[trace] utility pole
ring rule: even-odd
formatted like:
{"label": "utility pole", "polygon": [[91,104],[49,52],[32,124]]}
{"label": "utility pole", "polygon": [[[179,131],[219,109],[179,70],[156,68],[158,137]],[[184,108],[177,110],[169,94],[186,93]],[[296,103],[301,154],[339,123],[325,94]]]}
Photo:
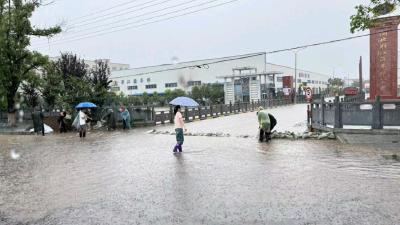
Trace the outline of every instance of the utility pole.
{"label": "utility pole", "polygon": [[294,89],[294,102],[296,105],[297,101],[297,90],[298,92],[297,87],[297,60],[298,52],[306,48],[306,47],[302,48],[301,48],[294,50],[295,58],[295,74],[294,78],[295,80],[294,84],[295,82]]}
{"label": "utility pole", "polygon": [[363,78],[362,63],[362,56],[360,56],[359,67],[359,94],[362,94],[363,92]]}
{"label": "utility pole", "polygon": [[298,51],[295,51],[295,80],[294,95],[294,104],[298,103],[297,102],[297,55]]}

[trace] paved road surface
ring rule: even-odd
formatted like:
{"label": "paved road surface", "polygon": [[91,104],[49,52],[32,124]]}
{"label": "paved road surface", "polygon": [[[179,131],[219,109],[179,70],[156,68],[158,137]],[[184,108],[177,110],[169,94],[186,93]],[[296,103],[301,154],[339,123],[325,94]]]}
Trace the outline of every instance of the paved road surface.
{"label": "paved road surface", "polygon": [[[388,149],[365,145],[361,146],[341,144],[336,141],[296,141],[276,140],[269,144],[259,143],[255,139],[204,137],[186,137],[183,155],[171,155],[174,136],[146,134],[146,129],[137,129],[129,132],[91,133],[85,141],[80,141],[75,134],[40,136],[0,136],[0,225],[27,224],[31,225],[130,224],[332,224],[400,224],[400,161],[395,155],[400,154],[398,149]],[[189,129],[219,130],[228,133],[246,134],[254,131],[254,113],[233,116],[188,124]],[[274,108],[282,129],[292,127],[300,129],[296,123],[303,121],[304,112],[301,106]]]}

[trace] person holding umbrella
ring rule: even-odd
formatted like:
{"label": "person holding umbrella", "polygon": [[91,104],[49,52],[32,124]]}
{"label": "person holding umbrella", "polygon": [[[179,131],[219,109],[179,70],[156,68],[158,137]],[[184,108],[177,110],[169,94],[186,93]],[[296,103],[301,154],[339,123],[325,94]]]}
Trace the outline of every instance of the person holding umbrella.
{"label": "person holding umbrella", "polygon": [[78,129],[80,138],[84,138],[86,137],[87,123],[88,117],[86,112],[84,112],[88,109],[92,108],[96,108],[98,107],[94,104],[89,102],[85,102],[78,104],[75,108],[80,111],[79,112],[76,119],[75,119],[74,123]]}
{"label": "person holding umbrella", "polygon": [[79,134],[80,138],[85,138],[87,129],[86,120],[87,122],[87,115],[83,110],[82,108],[80,111],[79,109],[78,118],[79,126],[78,131],[79,129]]}
{"label": "person holding umbrella", "polygon": [[179,97],[177,98],[176,98],[170,102],[171,105],[175,105],[174,110],[174,122],[175,126],[176,140],[177,142],[173,150],[174,153],[179,152],[177,151],[182,152],[182,147],[184,140],[184,131],[186,131],[185,122],[184,124],[184,119],[181,112],[181,106],[190,107],[198,107],[198,103],[192,99],[187,97]]}
{"label": "person holding umbrella", "polygon": [[181,152],[182,152],[182,147],[184,140],[184,131],[186,131],[186,130],[183,117],[181,112],[181,108],[180,105],[178,105],[174,107],[174,116],[175,114],[174,121],[175,126],[176,140],[177,142],[173,150],[174,153]]}

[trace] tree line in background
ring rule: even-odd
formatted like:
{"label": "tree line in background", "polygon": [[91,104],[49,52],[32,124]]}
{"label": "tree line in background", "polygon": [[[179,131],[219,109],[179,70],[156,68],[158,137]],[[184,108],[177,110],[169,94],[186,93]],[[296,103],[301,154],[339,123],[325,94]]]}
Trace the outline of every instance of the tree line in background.
{"label": "tree line in background", "polygon": [[204,104],[211,103],[222,103],[224,98],[223,85],[217,84],[209,84],[193,87],[191,92],[187,93],[184,90],[178,89],[171,90],[167,89],[164,93],[160,94],[156,92],[150,93],[145,93],[139,96],[126,96],[121,93],[118,95],[110,91],[110,85],[112,81],[110,78],[111,74],[109,66],[106,61],[96,60],[94,68],[88,68],[84,61],[71,53],[63,53],[59,59],[55,62],[49,61],[35,72],[33,76],[27,77],[21,84],[20,92],[16,93],[16,101],[22,103],[22,108],[27,108],[31,109],[38,105],[48,110],[58,109],[69,110],[73,110],[74,106],[80,102],[89,101],[101,106],[109,106],[117,104],[133,105],[137,106],[142,105],[152,105],[163,106],[173,99],[179,96],[188,96],[193,98]]}

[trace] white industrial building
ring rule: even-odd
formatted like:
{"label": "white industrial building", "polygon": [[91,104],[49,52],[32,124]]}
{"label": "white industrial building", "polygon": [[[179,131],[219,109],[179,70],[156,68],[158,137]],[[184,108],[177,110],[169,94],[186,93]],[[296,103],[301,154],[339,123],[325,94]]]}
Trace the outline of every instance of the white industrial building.
{"label": "white industrial building", "polygon": [[[298,88],[300,83],[308,87],[312,87],[313,93],[319,94],[321,90],[322,91],[325,90],[328,84],[328,79],[331,78],[327,75],[300,69],[298,69],[297,72],[297,86]],[[281,76],[276,76],[275,80],[277,92],[282,91],[283,91],[282,78],[284,76],[292,76],[294,82],[295,74],[295,68],[291,67],[280,65],[269,63],[267,63],[267,69],[271,71],[279,71],[283,73]]]}
{"label": "white industrial building", "polygon": [[[130,65],[128,64],[118,63],[114,63],[109,60],[111,59],[105,59],[89,60],[83,59],[85,63],[88,67],[89,68],[94,68],[96,64],[97,61],[102,61],[107,63],[109,67],[111,72],[121,70],[126,70],[130,68]],[[62,57],[58,56],[56,57],[49,57],[50,60],[55,62],[57,61]]]}
{"label": "white industrial building", "polygon": [[[240,55],[220,58],[208,59],[177,63],[121,70],[112,71],[111,80],[113,80],[112,85],[112,91],[129,96],[136,95],[141,95],[145,92],[149,94],[156,92],[162,95],[168,89],[172,90],[178,88],[190,92],[192,87],[204,84],[217,83],[225,84],[226,100],[228,99],[227,93],[229,89],[228,84],[234,84],[237,79],[241,77],[250,76],[249,83],[250,85],[248,93],[252,95],[244,100],[254,100],[261,99],[263,95],[262,91],[263,87],[274,88],[275,92],[283,90],[282,81],[282,76],[294,76],[294,69],[289,67],[268,63],[266,63],[266,53],[251,53],[253,54]],[[324,75],[299,69],[298,72],[298,81],[302,83],[305,82],[318,93],[320,89],[325,89],[329,77]],[[232,91],[235,91],[232,85]]]}

